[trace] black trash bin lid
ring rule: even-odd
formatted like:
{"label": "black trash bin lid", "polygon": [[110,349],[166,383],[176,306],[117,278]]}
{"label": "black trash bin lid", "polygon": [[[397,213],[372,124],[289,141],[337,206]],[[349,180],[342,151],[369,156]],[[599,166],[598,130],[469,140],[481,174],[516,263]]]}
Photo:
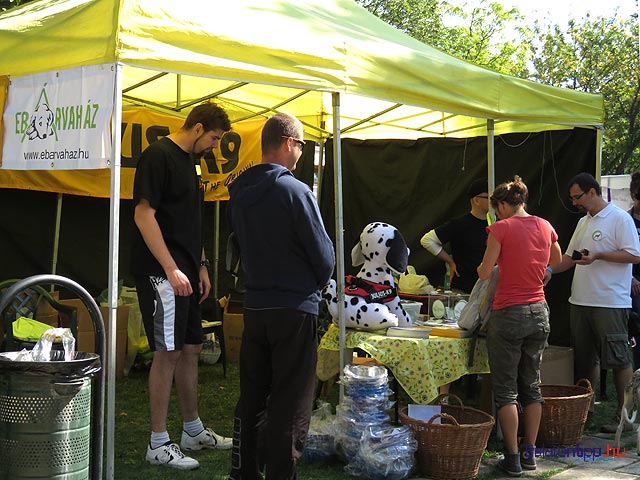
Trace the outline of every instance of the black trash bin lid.
{"label": "black trash bin lid", "polygon": [[0,374],[7,372],[29,372],[58,375],[85,376],[90,376],[95,374],[101,370],[101,362],[98,354],[86,352],[71,352],[72,359],[68,361],[65,360],[64,350],[52,350],[50,353],[50,361],[22,361],[14,359],[22,352],[0,352]]}

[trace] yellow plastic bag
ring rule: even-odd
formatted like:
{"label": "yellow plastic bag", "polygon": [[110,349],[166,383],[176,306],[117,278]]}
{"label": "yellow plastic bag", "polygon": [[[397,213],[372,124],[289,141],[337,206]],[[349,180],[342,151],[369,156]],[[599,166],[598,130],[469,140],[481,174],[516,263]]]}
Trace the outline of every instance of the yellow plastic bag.
{"label": "yellow plastic bag", "polygon": [[12,325],[14,338],[27,341],[38,341],[44,332],[53,327],[52,326],[27,317],[19,317]]}
{"label": "yellow plastic bag", "polygon": [[429,294],[436,289],[430,285],[428,278],[424,275],[417,275],[414,266],[407,266],[407,274],[401,275],[398,284],[398,292],[403,293],[421,295]]}

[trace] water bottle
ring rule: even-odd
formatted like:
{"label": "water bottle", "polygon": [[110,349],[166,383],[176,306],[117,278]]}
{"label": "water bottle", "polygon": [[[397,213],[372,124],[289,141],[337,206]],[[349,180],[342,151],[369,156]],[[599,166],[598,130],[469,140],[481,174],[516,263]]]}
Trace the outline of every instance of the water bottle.
{"label": "water bottle", "polygon": [[451,286],[450,285],[450,275],[451,271],[449,263],[446,263],[446,268],[444,280],[443,285],[443,289],[446,291],[450,290]]}

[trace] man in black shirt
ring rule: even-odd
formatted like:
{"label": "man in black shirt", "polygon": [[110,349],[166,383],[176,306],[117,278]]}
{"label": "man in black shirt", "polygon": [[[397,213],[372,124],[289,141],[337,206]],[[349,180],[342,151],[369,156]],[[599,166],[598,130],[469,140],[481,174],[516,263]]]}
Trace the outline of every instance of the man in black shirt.
{"label": "man in black shirt", "polygon": [[[202,183],[196,170],[194,158],[217,145],[223,134],[232,127],[225,111],[212,102],[196,106],[189,114],[180,130],[161,139],[147,147],[138,161],[134,181],[135,227],[132,260],[140,308],[149,344],[154,353],[149,379],[151,433],[146,459],[152,464],[187,470],[199,467],[197,460],[184,455],[181,450],[200,450],[204,448],[231,449],[231,439],[216,434],[212,429],[204,427],[198,413],[197,396],[199,354],[202,347],[202,335],[200,303],[208,297],[211,286],[201,236]],[[170,397],[174,377],[183,417],[183,428],[180,446],[171,442],[167,429],[167,417]]]}
{"label": "man in black shirt", "polygon": [[[487,181],[483,179],[477,179],[471,184],[468,190],[468,196],[471,208],[469,213],[449,221],[443,225],[431,230],[422,237],[421,245],[431,253],[449,265],[451,288],[465,292],[470,293],[478,278],[476,269],[482,261],[487,242],[487,215],[489,207]],[[442,247],[447,243],[451,246],[451,255]]]}

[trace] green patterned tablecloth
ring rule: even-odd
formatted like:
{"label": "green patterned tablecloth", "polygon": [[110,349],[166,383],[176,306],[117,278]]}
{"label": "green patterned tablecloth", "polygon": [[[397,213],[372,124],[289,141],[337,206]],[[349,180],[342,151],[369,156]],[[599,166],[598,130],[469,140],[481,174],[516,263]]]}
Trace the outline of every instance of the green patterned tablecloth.
{"label": "green patterned tablecloth", "polygon": [[[485,338],[479,338],[475,350],[472,367],[467,367],[471,338],[460,339],[432,336],[427,339],[401,338],[347,329],[346,342],[347,348],[360,348],[392,371],[397,380],[415,403],[426,404],[433,400],[439,393],[439,386],[448,384],[467,374],[489,373],[488,357]],[[321,340],[319,347],[320,358],[324,350],[339,351],[339,328],[332,324]],[[336,360],[336,355],[329,357]]]}

